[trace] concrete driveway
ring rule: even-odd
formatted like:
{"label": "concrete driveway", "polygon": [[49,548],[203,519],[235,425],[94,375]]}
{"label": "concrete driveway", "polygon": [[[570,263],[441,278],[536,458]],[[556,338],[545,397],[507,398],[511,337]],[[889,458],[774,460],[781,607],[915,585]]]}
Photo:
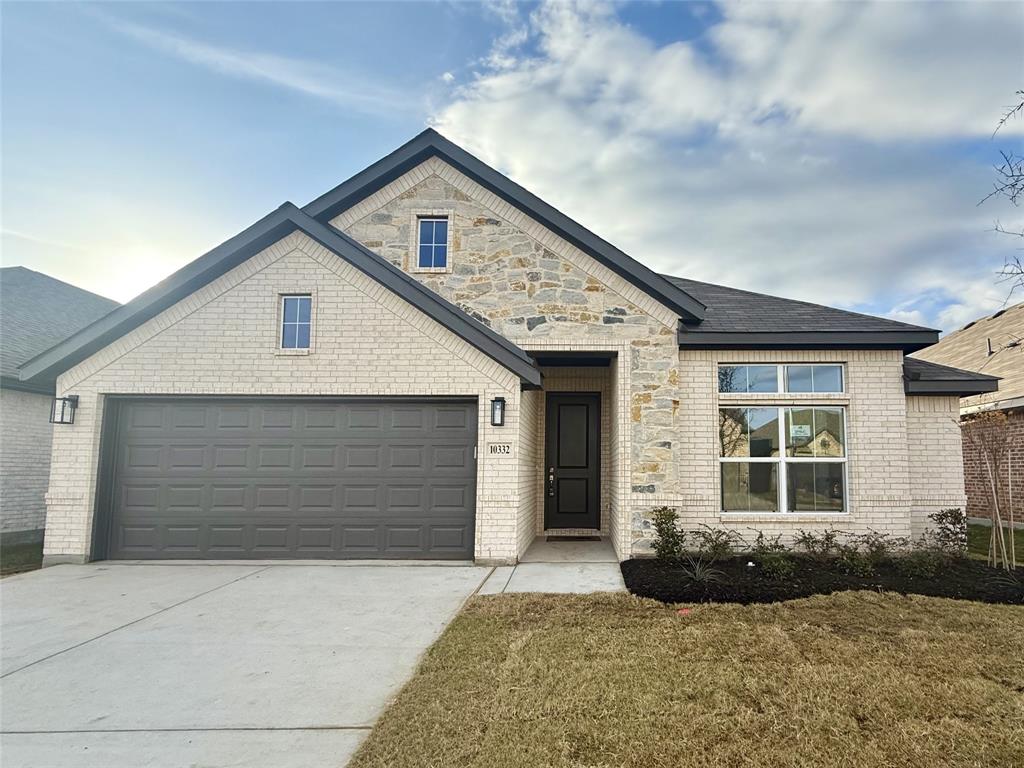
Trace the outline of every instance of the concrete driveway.
{"label": "concrete driveway", "polygon": [[4,768],[65,766],[107,768],[150,766],[261,766],[314,768],[344,765],[389,700],[408,679],[423,652],[485,578],[489,569],[458,565],[102,565],[61,566],[0,580],[0,698],[0,752]]}

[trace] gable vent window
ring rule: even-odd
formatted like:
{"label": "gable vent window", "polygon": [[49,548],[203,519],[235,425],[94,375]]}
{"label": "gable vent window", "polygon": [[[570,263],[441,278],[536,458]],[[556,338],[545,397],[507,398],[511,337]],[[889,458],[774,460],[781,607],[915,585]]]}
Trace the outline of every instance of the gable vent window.
{"label": "gable vent window", "polygon": [[282,308],[281,349],[309,349],[311,334],[311,311],[312,297],[308,295],[286,295],[282,297]]}
{"label": "gable vent window", "polygon": [[422,269],[446,269],[448,260],[448,234],[449,222],[447,218],[430,218],[424,217],[418,219],[418,267]]}

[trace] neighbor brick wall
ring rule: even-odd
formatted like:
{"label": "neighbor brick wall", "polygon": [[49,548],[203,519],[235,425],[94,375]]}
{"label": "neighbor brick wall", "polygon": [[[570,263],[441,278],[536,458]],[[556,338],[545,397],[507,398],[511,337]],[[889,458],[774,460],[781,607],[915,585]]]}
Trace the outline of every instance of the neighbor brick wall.
{"label": "neighbor brick wall", "polygon": [[[1009,518],[1011,487],[1013,495],[1013,511],[1015,521],[1024,521],[1024,410],[1007,411],[1007,427],[1014,444],[1007,461],[997,474],[998,484],[997,489],[1004,521]],[[965,434],[962,443],[967,512],[970,517],[992,517],[992,495],[990,481],[981,452],[972,445],[965,433],[974,428],[968,420],[961,424]]]}
{"label": "neighbor brick wall", "polygon": [[51,445],[53,428],[49,421],[52,399],[50,395],[32,393],[3,388],[0,392],[0,534],[42,530],[45,523],[46,511],[44,498],[49,480]]}
{"label": "neighbor brick wall", "polygon": [[908,450],[911,490],[911,534],[915,539],[931,526],[928,515],[946,508],[964,508],[966,501],[964,489],[964,468],[960,449],[961,437],[959,425],[959,397],[913,396],[907,398],[907,416]]}
{"label": "neighbor brick wall", "polygon": [[[300,234],[293,233],[61,375],[57,391],[81,397],[76,423],[55,433],[45,555],[52,561],[62,557],[81,558],[89,554],[101,421],[105,394],[317,395],[459,395],[479,398],[479,443],[482,448],[488,441],[515,442],[518,431],[520,383],[516,376],[317,243]],[[517,457],[490,457],[481,449],[478,464],[476,555],[480,560],[513,561],[517,554],[519,471]],[[311,291],[314,295],[313,345],[310,354],[282,354],[277,348],[279,294]],[[488,402],[497,395],[507,398],[506,427],[490,427]]]}

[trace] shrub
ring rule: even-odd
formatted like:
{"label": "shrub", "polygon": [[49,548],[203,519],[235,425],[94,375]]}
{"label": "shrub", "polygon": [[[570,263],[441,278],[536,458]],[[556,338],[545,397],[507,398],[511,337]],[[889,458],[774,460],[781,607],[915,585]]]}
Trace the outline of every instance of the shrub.
{"label": "shrub", "polygon": [[758,556],[758,563],[764,575],[769,579],[776,581],[783,581],[792,577],[796,569],[796,563],[793,557],[789,554],[785,552],[771,552]]}
{"label": "shrub", "polygon": [[756,555],[763,556],[772,553],[778,553],[787,552],[788,548],[781,542],[781,534],[777,535],[773,538],[767,538],[763,532],[758,531],[757,536],[751,550]]}
{"label": "shrub", "polygon": [[678,560],[683,556],[686,539],[686,533],[680,530],[678,524],[678,514],[674,508],[662,507],[653,510],[653,522],[655,533],[653,548],[658,558],[669,561]]}
{"label": "shrub", "polygon": [[732,556],[741,540],[738,534],[732,530],[719,528],[713,528],[703,524],[700,529],[689,533],[696,541],[697,551],[702,558],[714,562],[728,558]]}
{"label": "shrub", "polygon": [[798,529],[794,542],[794,547],[803,551],[816,558],[824,558],[838,553],[839,548],[838,531],[831,529],[825,531],[818,535],[810,531]]}
{"label": "shrub", "polygon": [[902,575],[915,578],[932,579],[936,577],[949,560],[949,556],[942,551],[929,547],[918,547],[907,553],[894,559],[894,563],[897,569]]}
{"label": "shrub", "polygon": [[866,533],[860,534],[847,534],[847,542],[868,558],[872,565],[875,566],[888,559],[897,552],[905,550],[909,543],[908,539],[900,537],[894,537],[887,533],[870,530]]}
{"label": "shrub", "polygon": [[931,534],[937,548],[954,557],[965,557],[967,552],[967,519],[965,514],[960,508],[951,508],[932,513],[928,517],[934,524]]}
{"label": "shrub", "polygon": [[855,543],[837,544],[835,548],[838,568],[846,574],[861,577],[868,577],[874,575],[876,571],[876,562],[868,552],[862,549]]}

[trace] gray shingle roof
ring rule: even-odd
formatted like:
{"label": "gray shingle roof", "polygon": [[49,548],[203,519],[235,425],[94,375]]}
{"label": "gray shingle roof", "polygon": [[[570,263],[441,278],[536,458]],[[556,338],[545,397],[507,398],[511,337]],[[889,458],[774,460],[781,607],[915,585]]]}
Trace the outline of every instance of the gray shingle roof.
{"label": "gray shingle roof", "polygon": [[19,379],[18,365],[46,350],[118,307],[116,302],[35,271],[20,266],[0,268],[0,375],[5,379]]}
{"label": "gray shingle roof", "polygon": [[695,330],[702,332],[733,332],[738,333],[771,331],[776,332],[867,332],[934,331],[930,329],[901,322],[791,299],[787,299],[674,276],[665,276],[673,283],[706,306],[705,318]]}
{"label": "gray shingle roof", "polygon": [[967,396],[997,391],[999,378],[995,376],[978,373],[930,362],[912,357],[905,357],[903,368],[906,394],[944,394]]}

